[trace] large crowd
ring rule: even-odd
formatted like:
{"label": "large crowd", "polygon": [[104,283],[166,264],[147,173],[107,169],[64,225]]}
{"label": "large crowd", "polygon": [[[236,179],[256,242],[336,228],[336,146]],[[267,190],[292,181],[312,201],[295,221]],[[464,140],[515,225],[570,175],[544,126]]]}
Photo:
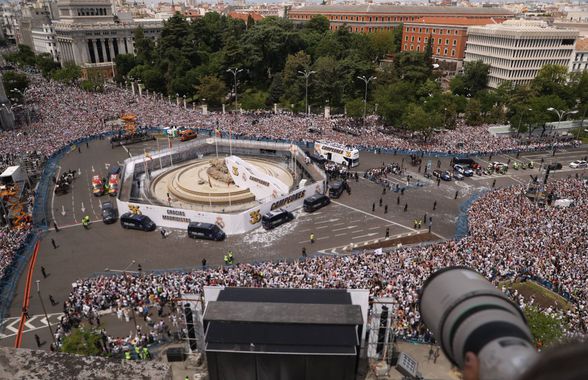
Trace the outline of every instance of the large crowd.
{"label": "large crowd", "polygon": [[[563,197],[574,197],[577,207],[566,209],[540,208],[521,195],[522,187],[494,191],[475,203],[470,212],[470,236],[458,242],[453,241],[419,248],[404,248],[377,257],[370,252],[342,257],[312,257],[302,261],[255,264],[245,264],[180,274],[104,277],[80,280],[75,284],[66,306],[68,312],[80,314],[84,309],[98,310],[159,305],[184,293],[200,292],[205,285],[288,287],[306,288],[321,287],[369,288],[373,296],[385,296],[393,298],[397,334],[407,337],[421,337],[424,331],[416,306],[418,289],[433,270],[449,265],[469,265],[493,280],[509,277],[532,276],[550,281],[555,289],[572,297],[577,303],[565,317],[571,327],[584,329],[587,321],[586,307],[588,234],[586,223],[588,219],[588,190],[579,180],[553,182],[550,186]],[[540,141],[528,143],[509,137],[492,137],[485,126],[473,127],[459,124],[455,129],[435,134],[425,143],[418,136],[390,134],[372,117],[366,128],[345,117],[327,119],[317,116],[259,112],[234,114],[212,113],[204,115],[197,109],[184,108],[154,95],[133,96],[130,90],[107,85],[104,93],[92,93],[34,76],[27,92],[27,103],[36,105],[39,115],[30,125],[0,133],[0,169],[28,158],[44,159],[75,140],[110,131],[109,120],[115,120],[125,113],[135,113],[142,127],[162,127],[180,126],[213,129],[249,138],[268,138],[301,141],[327,140],[356,146],[361,135],[361,148],[466,153],[553,148],[555,141]],[[0,229],[0,279],[23,243],[29,229],[13,230]]]}
{"label": "large crowd", "polygon": [[[459,241],[451,241],[420,247],[401,248],[378,255],[372,251],[346,256],[315,256],[292,262],[285,261],[256,264],[241,264],[182,273],[128,275],[80,279],[74,285],[67,304],[74,311],[86,308],[101,310],[151,306],[166,303],[184,293],[201,293],[205,285],[218,285],[248,287],[337,288],[367,288],[373,297],[390,297],[395,318],[395,331],[398,336],[411,339],[422,339],[427,331],[421,322],[417,305],[419,289],[431,273],[440,268],[453,265],[464,265],[475,269],[495,283],[505,279],[518,280],[534,279],[550,284],[552,288],[570,299],[571,307],[567,312],[548,304],[542,307],[560,318],[568,334],[585,334],[588,321],[587,299],[588,289],[588,187],[582,180],[571,179],[554,181],[547,188],[559,197],[573,199],[575,207],[562,208],[535,204],[526,197],[522,185],[490,192],[474,203],[469,213],[469,236]],[[511,297],[523,306],[527,305],[521,295],[514,293]]]}

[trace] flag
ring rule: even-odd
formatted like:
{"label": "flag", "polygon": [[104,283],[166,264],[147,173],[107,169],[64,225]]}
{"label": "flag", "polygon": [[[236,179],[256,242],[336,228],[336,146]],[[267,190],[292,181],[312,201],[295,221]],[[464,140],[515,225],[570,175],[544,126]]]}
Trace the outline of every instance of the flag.
{"label": "flag", "polygon": [[216,137],[221,137],[222,135],[220,128],[217,126],[215,129],[215,133]]}

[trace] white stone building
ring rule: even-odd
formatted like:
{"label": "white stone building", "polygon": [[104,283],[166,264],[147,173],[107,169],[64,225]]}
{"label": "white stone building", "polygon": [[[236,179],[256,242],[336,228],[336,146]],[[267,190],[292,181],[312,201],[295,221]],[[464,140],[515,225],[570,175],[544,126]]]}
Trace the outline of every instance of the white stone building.
{"label": "white stone building", "polygon": [[570,62],[569,71],[572,72],[580,72],[588,70],[588,38],[584,38],[586,39],[581,39],[576,42],[575,48],[572,59]]}
{"label": "white stone building", "polygon": [[59,19],[53,23],[61,64],[74,63],[85,69],[100,69],[107,75],[112,72],[114,58],[120,54],[134,54],[134,32],[140,25],[144,28],[145,37],[155,39],[159,37],[163,24],[163,20],[123,20],[114,15],[112,11],[112,4],[110,0],[58,0]]}
{"label": "white stone building", "polygon": [[574,51],[576,40],[579,34],[577,30],[561,29],[548,26],[544,21],[514,20],[508,20],[501,24],[481,26],[473,26],[468,28],[468,37],[465,58],[465,62],[481,60],[485,63],[490,65],[488,87],[495,88],[505,81],[512,82],[517,85],[529,84],[544,65],[555,64],[568,67]]}
{"label": "white stone building", "polygon": [[36,28],[31,31],[33,45],[33,49],[37,54],[48,53],[52,55],[53,59],[57,62],[59,61],[59,54],[54,30],[52,24],[42,24],[40,28]]}

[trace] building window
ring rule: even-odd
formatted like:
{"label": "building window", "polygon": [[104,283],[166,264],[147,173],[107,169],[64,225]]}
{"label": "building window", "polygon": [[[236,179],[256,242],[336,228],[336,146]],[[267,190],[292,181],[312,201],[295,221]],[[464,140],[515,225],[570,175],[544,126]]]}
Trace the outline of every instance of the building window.
{"label": "building window", "polygon": [[414,42],[415,37],[413,36],[411,36],[411,42]]}
{"label": "building window", "polygon": [[451,54],[451,56],[455,56],[455,51],[456,50],[452,49]]}
{"label": "building window", "polygon": [[455,38],[453,41],[453,46],[456,46],[457,42],[457,41]]}
{"label": "building window", "polygon": [[442,44],[442,40],[440,37],[438,40],[438,44],[441,45]]}
{"label": "building window", "polygon": [[407,44],[404,44],[404,50],[407,50]]}
{"label": "building window", "polygon": [[412,51],[414,47],[411,43],[410,48],[411,52]]}
{"label": "building window", "polygon": [[448,50],[446,47],[444,50],[444,54],[446,57]]}
{"label": "building window", "polygon": [[418,41],[420,44],[421,40],[421,37],[418,37],[417,39],[417,43]]}
{"label": "building window", "polygon": [[436,53],[438,56],[440,53],[440,48],[437,48]]}
{"label": "building window", "polygon": [[426,36],[424,39],[424,43],[428,43],[428,39]]}
{"label": "building window", "polygon": [[449,45],[449,39],[446,39],[445,42],[446,45]]}
{"label": "building window", "polygon": [[455,30],[455,35],[458,35],[458,30]]}
{"label": "building window", "polygon": [[408,41],[408,36],[409,35],[405,36],[405,41]]}

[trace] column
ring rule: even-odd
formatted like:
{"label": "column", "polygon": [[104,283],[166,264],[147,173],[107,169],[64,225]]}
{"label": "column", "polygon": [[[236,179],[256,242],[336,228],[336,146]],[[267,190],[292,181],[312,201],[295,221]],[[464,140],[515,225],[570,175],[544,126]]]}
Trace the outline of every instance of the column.
{"label": "column", "polygon": [[114,61],[114,56],[112,46],[112,39],[105,39],[105,48],[107,55],[107,62],[111,62]]}
{"label": "column", "polygon": [[97,39],[95,39],[92,41],[92,45],[94,53],[95,59],[95,63],[99,63],[100,61],[97,48]]}
{"label": "column", "polygon": [[126,54],[124,43],[124,38],[117,38],[118,48],[119,54]]}
{"label": "column", "polygon": [[99,46],[100,51],[102,54],[102,58],[101,62],[107,62],[106,49],[105,45],[105,41],[106,40],[102,39],[97,40],[100,41],[100,48]]}

